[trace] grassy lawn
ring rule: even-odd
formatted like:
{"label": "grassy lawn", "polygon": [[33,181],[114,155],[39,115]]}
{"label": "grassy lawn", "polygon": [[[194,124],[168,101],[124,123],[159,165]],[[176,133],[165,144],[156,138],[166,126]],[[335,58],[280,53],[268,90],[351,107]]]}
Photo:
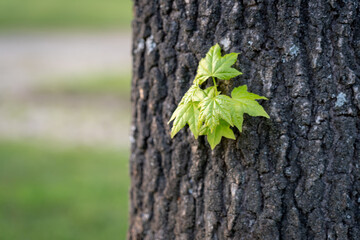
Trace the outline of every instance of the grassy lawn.
{"label": "grassy lawn", "polygon": [[33,0],[29,1],[19,0],[0,0],[0,29],[29,28],[58,28],[87,27],[91,28],[120,27],[130,29],[130,24],[132,17],[132,0]]}
{"label": "grassy lawn", "polygon": [[128,174],[128,150],[112,150],[99,147],[95,148],[85,147],[67,147],[49,143],[28,141],[12,141],[0,140],[0,239],[9,240],[74,240],[125,239],[127,226],[128,198],[129,179]]}
{"label": "grassy lawn", "polygon": [[126,73],[106,73],[104,74],[95,74],[80,76],[75,76],[70,78],[62,79],[56,79],[52,81],[47,82],[43,82],[34,87],[34,91],[40,94],[42,93],[55,94],[67,94],[86,95],[84,96],[93,95],[104,95],[102,94],[111,95],[115,95],[127,101],[130,99],[131,85],[131,78],[130,74]]}

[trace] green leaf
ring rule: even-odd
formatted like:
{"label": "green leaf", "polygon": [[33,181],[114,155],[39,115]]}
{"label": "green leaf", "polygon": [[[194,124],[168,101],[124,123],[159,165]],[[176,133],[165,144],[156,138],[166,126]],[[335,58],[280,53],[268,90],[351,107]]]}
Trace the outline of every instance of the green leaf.
{"label": "green leaf", "polygon": [[247,92],[247,87],[248,86],[244,85],[234,89],[231,94],[232,98],[234,101],[235,105],[241,108],[243,112],[248,114],[251,116],[262,116],[268,118],[270,118],[263,108],[259,103],[254,100],[259,99],[263,99],[267,100],[267,98],[253,93]]}
{"label": "green leaf", "polygon": [[256,101],[255,100],[259,99],[263,99],[267,100],[267,98],[247,91],[247,87],[248,86],[244,85],[234,89],[231,94],[232,98],[232,106],[231,117],[234,124],[239,130],[242,133],[243,115],[245,112],[251,116],[262,116],[268,118],[269,118],[269,116],[265,111],[261,105]]}
{"label": "green leaf", "polygon": [[[218,43],[210,49],[205,58],[200,61],[196,77],[193,84],[182,98],[178,106],[172,115],[169,123],[173,120],[173,126],[171,130],[171,135],[172,139],[187,123],[196,139],[199,135],[207,135],[207,139],[212,149],[219,144],[223,137],[235,139],[234,133],[230,127],[235,125],[241,133],[243,124],[243,114],[246,113],[252,116],[263,116],[269,118],[269,116],[262,107],[256,100],[263,99],[267,100],[267,98],[247,91],[247,86],[245,85],[235,88],[231,94],[232,98],[222,94],[217,89],[216,78],[226,80],[228,80],[241,74],[242,73],[231,67],[236,61],[238,53],[231,53],[221,57],[221,50]],[[213,79],[213,86],[207,88],[203,90],[198,86],[210,77]]]}
{"label": "green leaf", "polygon": [[198,102],[205,98],[207,95],[198,85],[194,84],[189,89],[185,94],[182,99],[181,98],[180,104],[185,103],[187,103],[191,101],[196,102]]}
{"label": "green leaf", "polygon": [[214,149],[216,145],[218,145],[223,137],[224,137],[235,140],[235,137],[233,132],[230,128],[230,125],[226,122],[221,120],[220,122],[212,132],[209,127],[203,127],[201,131],[201,135],[207,135],[207,139],[211,147],[211,149]]}
{"label": "green leaf", "polygon": [[212,133],[216,127],[219,123],[220,119],[223,119],[231,125],[233,126],[233,123],[231,117],[231,98],[225,95],[218,95],[213,97],[212,96],[204,98],[200,103],[199,105],[200,109],[199,121],[198,125],[199,127],[204,123],[206,127],[207,125]]}
{"label": "green leaf", "polygon": [[169,122],[170,122],[174,120],[172,129],[171,130],[171,138],[172,138],[187,124],[188,124],[191,131],[197,140],[198,134],[199,136],[198,122],[199,116],[198,103],[196,102],[190,102],[186,103],[180,104],[174,112]]}
{"label": "green leaf", "polygon": [[239,130],[241,132],[242,132],[243,120],[243,111],[240,107],[235,104],[233,106],[233,110],[231,112],[231,117],[234,124]]}
{"label": "green leaf", "polygon": [[232,91],[231,96],[234,98],[238,98],[238,99],[242,98],[246,98],[250,100],[254,100],[261,99],[269,100],[265,97],[261,96],[258,95],[247,91],[247,85],[243,85],[236,88]]}
{"label": "green leaf", "polygon": [[205,58],[201,59],[197,70],[197,74],[195,78],[194,83],[201,84],[206,81],[210,77],[215,77],[224,80],[228,80],[242,74],[242,73],[235,69],[231,67],[237,60],[238,53],[232,53],[222,56],[221,55],[221,47],[217,44],[211,47]]}
{"label": "green leaf", "polygon": [[211,86],[213,87],[209,87],[204,90],[204,92],[207,97],[214,97],[220,94],[219,90],[218,93],[215,86]]}

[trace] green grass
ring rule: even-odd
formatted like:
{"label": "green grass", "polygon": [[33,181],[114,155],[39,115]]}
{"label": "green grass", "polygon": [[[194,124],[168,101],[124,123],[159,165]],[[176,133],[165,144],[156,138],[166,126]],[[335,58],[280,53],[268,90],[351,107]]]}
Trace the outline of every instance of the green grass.
{"label": "green grass", "polygon": [[69,28],[86,27],[93,28],[116,27],[120,27],[130,29],[130,25],[132,17],[132,0],[33,0],[29,1],[19,0],[0,0],[0,28],[4,29],[15,28],[25,29],[30,28]]}
{"label": "green grass", "polygon": [[130,98],[131,78],[129,74],[113,73],[107,73],[105,74],[94,74],[87,76],[74,77],[70,78],[62,79],[57,79],[52,81],[46,82],[42,82],[40,85],[36,86],[34,90],[39,93],[62,94],[90,95],[100,95],[104,94],[109,95],[116,95],[126,99]]}
{"label": "green grass", "polygon": [[128,176],[128,160],[129,154],[127,150],[114,150],[102,148],[78,147],[63,147],[47,143],[19,141],[10,141],[0,140],[0,239],[9,240],[74,240],[125,239],[127,226],[129,177]]}

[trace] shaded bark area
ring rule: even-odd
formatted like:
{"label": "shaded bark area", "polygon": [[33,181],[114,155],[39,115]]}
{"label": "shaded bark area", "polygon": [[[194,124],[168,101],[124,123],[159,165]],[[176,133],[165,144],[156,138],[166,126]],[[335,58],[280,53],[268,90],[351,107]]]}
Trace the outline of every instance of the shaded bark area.
{"label": "shaded bark area", "polygon": [[[129,239],[317,239],[360,239],[360,7],[358,1],[293,0],[250,0],[246,1],[192,0],[136,0],[134,4],[132,105],[133,109],[132,148],[130,167],[132,181]],[[219,43],[226,52],[241,52],[236,68],[242,71],[243,75],[230,82],[220,81],[221,92],[229,93],[233,88],[246,83],[250,91],[268,97],[269,101],[261,102],[272,119],[245,117],[243,133],[236,132],[236,141],[224,139],[212,152],[205,138],[194,139],[188,128],[180,131],[174,139],[170,139],[170,127],[167,123],[178,102],[192,83],[198,62],[215,43]]]}

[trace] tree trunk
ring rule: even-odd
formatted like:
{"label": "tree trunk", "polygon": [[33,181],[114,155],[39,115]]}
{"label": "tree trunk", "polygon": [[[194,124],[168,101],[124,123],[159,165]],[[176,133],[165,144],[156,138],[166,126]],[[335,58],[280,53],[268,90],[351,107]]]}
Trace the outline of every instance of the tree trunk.
{"label": "tree trunk", "polygon": [[[250,0],[246,1],[218,0],[173,0],[136,0],[134,9],[135,19],[133,23],[133,65],[132,98],[133,113],[131,170],[131,201],[129,239],[271,239],[360,239],[360,20],[359,1],[353,0]],[[243,134],[236,131],[237,141],[225,139],[212,151],[204,136],[196,141],[187,127],[170,139],[170,127],[167,122],[183,95],[191,85],[196,72],[198,62],[215,43],[219,43],[225,53],[234,52],[241,53],[235,67],[242,71],[243,75],[228,83],[220,80],[220,89],[226,94],[239,85],[247,84],[251,92],[265,96],[270,99],[261,103],[270,115],[270,119],[245,116]]]}

